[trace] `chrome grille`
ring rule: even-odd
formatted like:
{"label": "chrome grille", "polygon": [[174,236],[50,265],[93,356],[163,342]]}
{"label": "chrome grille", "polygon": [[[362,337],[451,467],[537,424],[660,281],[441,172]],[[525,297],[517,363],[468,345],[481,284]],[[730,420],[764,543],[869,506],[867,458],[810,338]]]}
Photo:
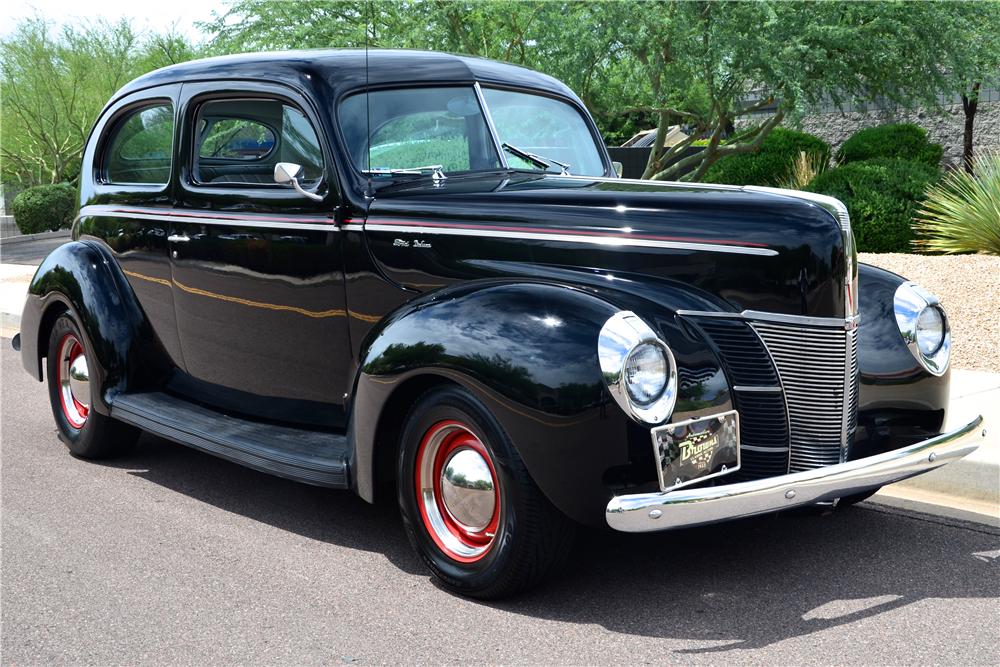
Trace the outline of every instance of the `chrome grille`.
{"label": "chrome grille", "polygon": [[764,343],[776,366],[787,405],[789,424],[789,470],[793,472],[836,464],[846,459],[846,452],[855,428],[858,396],[857,351],[856,329],[851,331],[835,328],[807,327],[766,322],[751,322],[752,326]]}

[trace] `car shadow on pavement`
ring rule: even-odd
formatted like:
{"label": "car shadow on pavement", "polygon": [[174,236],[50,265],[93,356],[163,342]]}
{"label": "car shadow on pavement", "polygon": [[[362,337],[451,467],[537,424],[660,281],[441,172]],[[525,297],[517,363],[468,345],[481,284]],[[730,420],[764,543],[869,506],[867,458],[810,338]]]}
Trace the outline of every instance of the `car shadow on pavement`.
{"label": "car shadow on pavement", "polygon": [[[569,623],[598,624],[611,632],[704,642],[703,646],[678,652],[690,654],[757,648],[872,617],[929,598],[1000,598],[1000,531],[990,527],[866,504],[821,516],[787,513],[674,532],[632,535],[593,529],[582,529],[566,568],[538,589],[511,600],[484,604],[506,612]],[[394,499],[385,498],[373,507],[350,493],[312,487],[262,474],[147,435],[132,456],[115,465],[139,477],[214,506],[299,535],[353,549],[382,553],[404,573],[429,576],[405,537]]]}

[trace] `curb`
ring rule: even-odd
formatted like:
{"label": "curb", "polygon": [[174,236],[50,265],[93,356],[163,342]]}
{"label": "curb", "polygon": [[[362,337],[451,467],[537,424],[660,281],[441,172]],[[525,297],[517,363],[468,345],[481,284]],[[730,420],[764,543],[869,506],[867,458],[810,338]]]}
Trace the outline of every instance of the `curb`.
{"label": "curb", "polygon": [[964,458],[930,472],[901,482],[897,486],[949,496],[959,501],[965,500],[987,504],[996,507],[1000,506],[1000,463]]}
{"label": "curb", "polygon": [[71,238],[71,230],[67,229],[60,229],[60,230],[21,235],[10,236],[4,237],[0,237],[0,246],[15,245],[32,241],[53,238]]}

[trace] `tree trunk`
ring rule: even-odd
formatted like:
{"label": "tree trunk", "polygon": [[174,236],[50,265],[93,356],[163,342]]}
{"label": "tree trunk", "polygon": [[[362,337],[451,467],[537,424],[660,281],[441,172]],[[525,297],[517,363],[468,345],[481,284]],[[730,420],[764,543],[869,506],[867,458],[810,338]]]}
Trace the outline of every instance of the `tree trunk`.
{"label": "tree trunk", "polygon": [[965,116],[963,143],[963,166],[968,173],[973,173],[974,144],[973,143],[974,121],[977,110],[979,93],[981,86],[981,82],[977,82],[972,85],[971,91],[968,95],[963,92],[962,99],[963,109]]}

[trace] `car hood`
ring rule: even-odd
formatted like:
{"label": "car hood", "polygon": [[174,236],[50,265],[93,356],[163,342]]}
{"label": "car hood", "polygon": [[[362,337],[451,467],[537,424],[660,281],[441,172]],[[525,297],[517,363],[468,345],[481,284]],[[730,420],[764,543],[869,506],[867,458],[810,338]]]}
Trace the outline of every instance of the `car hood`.
{"label": "car hood", "polygon": [[379,189],[369,211],[366,236],[373,254],[388,277],[411,289],[425,290],[463,280],[509,274],[554,277],[567,270],[565,281],[584,274],[610,280],[682,283],[702,293],[713,309],[754,310],[826,317],[846,316],[844,279],[850,270],[849,248],[839,220],[828,207],[792,192],[723,186],[507,172],[485,175],[451,177],[434,185],[429,178]]}

